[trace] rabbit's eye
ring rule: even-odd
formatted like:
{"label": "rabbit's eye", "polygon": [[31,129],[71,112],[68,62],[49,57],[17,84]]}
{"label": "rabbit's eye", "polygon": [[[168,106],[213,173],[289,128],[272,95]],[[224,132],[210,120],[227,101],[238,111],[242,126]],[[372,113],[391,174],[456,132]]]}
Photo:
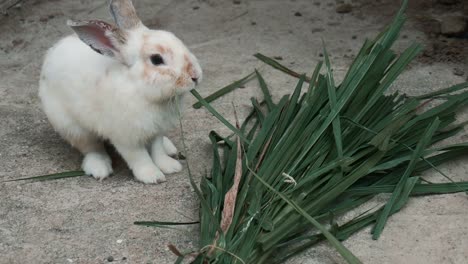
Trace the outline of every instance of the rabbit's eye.
{"label": "rabbit's eye", "polygon": [[159,65],[164,64],[164,61],[161,55],[159,54],[154,54],[156,55],[152,55],[150,58],[153,65]]}

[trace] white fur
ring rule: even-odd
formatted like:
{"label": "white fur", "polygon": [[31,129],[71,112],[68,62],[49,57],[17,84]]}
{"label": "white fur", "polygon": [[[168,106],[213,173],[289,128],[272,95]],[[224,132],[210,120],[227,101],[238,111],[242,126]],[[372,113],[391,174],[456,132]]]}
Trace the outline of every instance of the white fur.
{"label": "white fur", "polygon": [[[54,128],[68,141],[85,155],[82,168],[88,173],[99,179],[103,179],[113,172],[110,160],[103,147],[102,140],[109,139],[129,165],[137,179],[145,183],[157,183],[165,181],[164,173],[179,172],[182,168],[180,163],[168,156],[176,154],[177,150],[170,140],[162,136],[176,124],[179,108],[184,94],[196,85],[192,84],[182,87],[176,87],[175,80],[160,74],[156,71],[150,71],[149,79],[145,79],[142,74],[145,69],[152,69],[147,56],[155,51],[143,49],[143,39],[152,44],[160,43],[171,48],[174,56],[165,58],[166,64],[159,67],[165,67],[178,77],[184,74],[183,70],[184,56],[189,57],[195,69],[196,77],[201,80],[201,69],[196,59],[175,35],[168,32],[150,30],[143,26],[129,32],[127,44],[121,48],[120,52],[125,61],[103,56],[92,50],[75,35],[68,36],[61,40],[48,51],[43,65],[40,82],[39,95],[42,101],[44,110]],[[152,159],[146,148],[151,145]]]}
{"label": "white fur", "polygon": [[177,149],[173,143],[166,137],[164,137],[163,140],[163,146],[166,153],[170,156],[174,156],[178,154]]}

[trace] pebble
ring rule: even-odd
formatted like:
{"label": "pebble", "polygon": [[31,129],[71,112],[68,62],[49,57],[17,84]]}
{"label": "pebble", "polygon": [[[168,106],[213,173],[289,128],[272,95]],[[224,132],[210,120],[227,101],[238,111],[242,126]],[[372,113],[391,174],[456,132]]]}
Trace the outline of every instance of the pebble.
{"label": "pebble", "polygon": [[113,256],[109,256],[107,259],[108,262],[113,262],[114,260]]}
{"label": "pebble", "polygon": [[448,36],[458,36],[463,35],[466,29],[466,24],[467,24],[464,17],[463,16],[459,16],[453,15],[455,16],[447,16],[441,19],[441,34]]}
{"label": "pebble", "polygon": [[453,73],[454,75],[459,76],[463,76],[465,73],[462,69],[458,68],[454,68]]}
{"label": "pebble", "polygon": [[335,11],[338,13],[344,14],[345,13],[350,13],[352,10],[352,5],[350,4],[340,4],[336,6]]}
{"label": "pebble", "polygon": [[301,17],[302,15],[303,14],[299,12],[295,12],[295,14],[294,15],[298,17]]}
{"label": "pebble", "polygon": [[312,31],[312,33],[322,32],[326,30],[323,28],[313,28]]}
{"label": "pebble", "polygon": [[49,20],[48,16],[43,16],[39,18],[39,21],[42,22],[47,22]]}
{"label": "pebble", "polygon": [[121,239],[120,239],[116,241],[119,245],[120,244],[124,241]]}

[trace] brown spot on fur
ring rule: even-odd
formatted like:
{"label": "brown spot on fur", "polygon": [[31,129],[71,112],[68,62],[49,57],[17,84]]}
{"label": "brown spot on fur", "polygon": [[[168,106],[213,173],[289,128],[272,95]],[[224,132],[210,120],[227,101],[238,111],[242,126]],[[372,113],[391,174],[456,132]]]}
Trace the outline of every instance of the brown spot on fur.
{"label": "brown spot on fur", "polygon": [[174,53],[172,49],[163,45],[157,44],[155,45],[150,43],[149,38],[151,37],[147,34],[143,34],[143,44],[140,53],[143,58],[147,57],[155,53],[161,54],[161,55],[173,57]]}
{"label": "brown spot on fur", "polygon": [[144,66],[143,76],[146,80],[150,80],[153,73],[156,72],[163,76],[168,76],[174,78],[176,77],[173,71],[169,69],[156,68],[151,65],[147,64]]}
{"label": "brown spot on fur", "polygon": [[179,77],[176,81],[176,87],[183,87],[187,85],[186,78],[182,78],[184,77],[183,76]]}
{"label": "brown spot on fur", "polygon": [[196,75],[194,67],[192,63],[187,55],[184,55],[184,66],[183,71],[181,75],[176,81],[176,86],[179,87],[186,87],[190,85],[192,81],[191,79],[194,78],[196,78],[195,73]]}
{"label": "brown spot on fur", "polygon": [[187,55],[184,56],[184,61],[185,65],[184,68],[184,72],[185,72],[191,77],[197,77],[193,75],[195,75],[195,70],[193,65],[190,61]]}
{"label": "brown spot on fur", "polygon": [[157,51],[161,54],[168,56],[173,57],[174,54],[173,53],[172,49],[169,48],[162,45],[156,45],[155,47]]}

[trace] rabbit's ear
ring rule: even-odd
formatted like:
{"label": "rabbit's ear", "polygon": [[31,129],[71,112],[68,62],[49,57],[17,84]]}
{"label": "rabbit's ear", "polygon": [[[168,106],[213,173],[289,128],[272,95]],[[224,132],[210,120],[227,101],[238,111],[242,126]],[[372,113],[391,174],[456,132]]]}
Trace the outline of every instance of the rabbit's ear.
{"label": "rabbit's ear", "polygon": [[75,31],[80,39],[89,46],[95,51],[101,54],[111,57],[116,57],[120,58],[120,47],[126,43],[126,36],[125,32],[114,26],[105,22],[97,20],[83,21],[74,21],[68,20],[67,25],[69,26]]}
{"label": "rabbit's ear", "polygon": [[118,27],[127,30],[135,28],[141,25],[141,21],[138,17],[135,9],[133,5],[131,0],[110,0],[109,8],[112,15]]}

